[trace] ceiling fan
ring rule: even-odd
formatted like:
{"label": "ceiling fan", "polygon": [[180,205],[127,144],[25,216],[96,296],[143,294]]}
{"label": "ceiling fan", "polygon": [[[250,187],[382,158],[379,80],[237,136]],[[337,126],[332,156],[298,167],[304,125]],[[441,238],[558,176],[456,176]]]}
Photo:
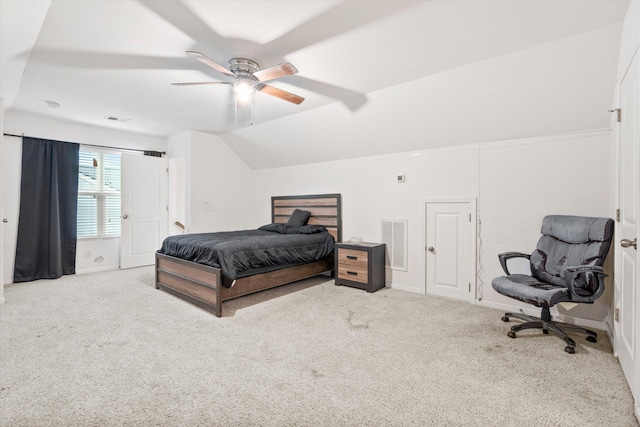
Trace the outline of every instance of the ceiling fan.
{"label": "ceiling fan", "polygon": [[222,74],[234,78],[234,82],[198,82],[172,83],[172,85],[179,86],[215,84],[219,84],[232,85],[234,93],[236,94],[236,114],[238,101],[251,100],[251,96],[256,90],[298,105],[303,102],[305,98],[278,88],[263,83],[272,80],[299,72],[291,63],[287,62],[263,69],[254,61],[246,58],[233,58],[228,61],[228,68],[221,65],[205,55],[199,52],[193,51],[187,51],[188,54]]}

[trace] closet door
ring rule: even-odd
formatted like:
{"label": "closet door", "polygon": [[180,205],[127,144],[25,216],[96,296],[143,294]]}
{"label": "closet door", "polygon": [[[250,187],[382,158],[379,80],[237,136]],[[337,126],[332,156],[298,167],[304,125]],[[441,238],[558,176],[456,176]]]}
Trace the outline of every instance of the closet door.
{"label": "closet door", "polygon": [[618,264],[615,276],[619,282],[616,288],[616,308],[617,312],[616,336],[618,357],[637,404],[640,399],[639,344],[640,338],[640,290],[639,286],[640,278],[637,241],[640,218],[640,133],[639,129],[640,85],[640,73],[639,54],[637,50],[635,55],[620,85],[620,97],[621,119],[619,130],[619,193],[620,222],[618,224],[618,239],[617,246],[614,250],[618,255]]}
{"label": "closet door", "polygon": [[473,303],[475,299],[475,270],[476,248],[474,220],[475,216],[475,203],[470,201],[452,202],[429,202],[425,203],[426,223],[425,249],[426,281],[426,293]]}
{"label": "closet door", "polygon": [[167,234],[167,210],[168,184],[167,159],[157,157],[123,154],[122,159],[121,226],[121,243],[120,268],[128,268],[155,264],[155,253],[160,247],[163,240]]}

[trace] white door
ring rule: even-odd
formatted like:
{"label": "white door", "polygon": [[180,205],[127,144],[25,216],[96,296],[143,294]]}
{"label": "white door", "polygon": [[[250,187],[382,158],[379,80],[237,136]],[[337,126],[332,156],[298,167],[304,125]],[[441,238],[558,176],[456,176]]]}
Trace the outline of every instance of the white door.
{"label": "white door", "polygon": [[472,211],[473,203],[469,202],[426,202],[426,236],[425,240],[426,274],[426,290],[428,294],[446,297],[473,303],[475,296],[475,242]]}
{"label": "white door", "polygon": [[3,258],[0,262],[3,262],[3,276],[1,279],[5,284],[12,283],[14,270],[17,235],[19,214],[22,159],[22,139],[18,137],[4,136],[2,148],[2,161],[0,173],[2,174],[2,207],[3,211],[2,215],[3,239],[1,243],[3,247]]}
{"label": "white door", "polygon": [[620,85],[620,95],[621,121],[619,129],[619,150],[620,154],[619,165],[619,197],[620,219],[615,251],[619,253],[618,260],[618,270],[615,275],[619,279],[620,291],[616,298],[619,311],[619,321],[616,340],[619,360],[636,401],[640,400],[638,364],[640,360],[638,347],[640,343],[639,318],[640,295],[639,297],[640,275],[638,268],[638,250],[629,244],[638,237],[640,178],[640,142],[639,121],[640,75],[638,51],[634,57]]}
{"label": "white door", "polygon": [[167,233],[167,159],[158,157],[123,154],[122,159],[121,228],[121,245],[120,268],[128,268],[154,264],[155,260],[155,255]]}

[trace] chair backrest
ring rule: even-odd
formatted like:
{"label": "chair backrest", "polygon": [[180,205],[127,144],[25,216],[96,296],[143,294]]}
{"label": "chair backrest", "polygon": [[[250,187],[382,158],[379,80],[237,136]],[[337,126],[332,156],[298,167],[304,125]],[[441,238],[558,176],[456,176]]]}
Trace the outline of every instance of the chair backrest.
{"label": "chair backrest", "polygon": [[[602,266],[608,253],[613,233],[614,224],[610,218],[597,218],[574,216],[550,215],[544,217],[541,229],[542,235],[537,244],[537,248],[532,254],[530,259],[532,275],[539,280],[558,286],[566,286],[564,275],[564,268],[587,265],[592,266]],[[596,289],[584,289],[588,292],[594,292]]]}

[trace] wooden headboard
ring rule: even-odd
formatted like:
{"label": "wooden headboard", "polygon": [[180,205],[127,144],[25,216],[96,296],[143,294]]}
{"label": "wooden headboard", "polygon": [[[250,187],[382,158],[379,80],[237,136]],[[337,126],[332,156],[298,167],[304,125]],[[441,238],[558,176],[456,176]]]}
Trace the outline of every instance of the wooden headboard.
{"label": "wooden headboard", "polygon": [[325,226],[333,236],[336,242],[342,242],[341,194],[322,194],[320,195],[280,196],[275,196],[271,198],[272,212],[272,223],[286,223],[293,212],[296,208],[312,212],[307,224],[316,224]]}

